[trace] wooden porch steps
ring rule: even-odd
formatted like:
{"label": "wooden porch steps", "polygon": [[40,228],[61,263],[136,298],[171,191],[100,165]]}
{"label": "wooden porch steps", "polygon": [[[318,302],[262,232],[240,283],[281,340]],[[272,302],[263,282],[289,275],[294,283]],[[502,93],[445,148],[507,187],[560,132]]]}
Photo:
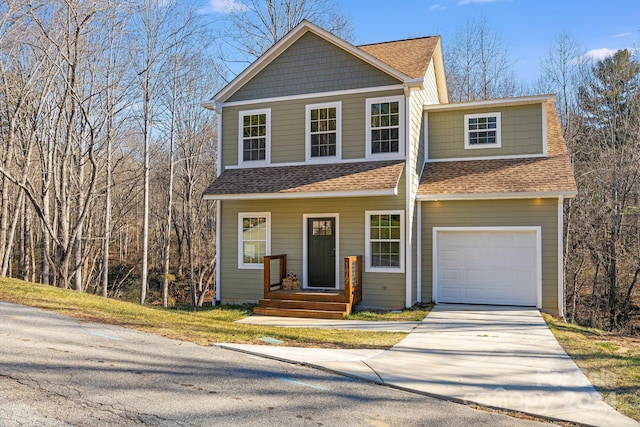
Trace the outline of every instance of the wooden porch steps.
{"label": "wooden porch steps", "polygon": [[254,308],[253,312],[260,315],[290,317],[333,319],[344,319],[349,312],[351,308],[349,303],[334,302],[328,301],[310,301],[279,299],[261,299],[258,306]]}

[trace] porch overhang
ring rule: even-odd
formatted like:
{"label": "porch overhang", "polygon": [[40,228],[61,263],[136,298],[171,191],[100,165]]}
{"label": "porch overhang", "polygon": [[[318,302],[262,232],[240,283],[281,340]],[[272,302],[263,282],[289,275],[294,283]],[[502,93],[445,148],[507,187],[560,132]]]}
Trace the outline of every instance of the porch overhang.
{"label": "porch overhang", "polygon": [[388,161],[360,162],[349,162],[326,164],[227,169],[219,176],[203,194],[205,200],[236,200],[269,199],[369,197],[378,196],[392,196],[398,194],[398,185],[405,164],[404,160],[392,160]]}

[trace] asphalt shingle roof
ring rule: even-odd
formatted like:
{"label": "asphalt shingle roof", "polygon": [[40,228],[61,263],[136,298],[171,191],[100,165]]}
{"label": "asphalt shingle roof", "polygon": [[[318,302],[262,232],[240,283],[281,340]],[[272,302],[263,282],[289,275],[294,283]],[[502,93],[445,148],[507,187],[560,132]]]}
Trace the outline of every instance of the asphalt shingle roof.
{"label": "asphalt shingle roof", "polygon": [[404,166],[404,161],[400,160],[387,161],[361,162],[346,163],[247,168],[226,169],[211,185],[204,193],[205,196],[235,196],[255,194],[289,195],[300,193],[325,192],[348,192],[395,189],[397,185]]}
{"label": "asphalt shingle roof", "polygon": [[357,46],[357,48],[373,56],[406,75],[412,78],[423,78],[431,61],[434,51],[440,39],[440,36],[426,37],[372,44]]}

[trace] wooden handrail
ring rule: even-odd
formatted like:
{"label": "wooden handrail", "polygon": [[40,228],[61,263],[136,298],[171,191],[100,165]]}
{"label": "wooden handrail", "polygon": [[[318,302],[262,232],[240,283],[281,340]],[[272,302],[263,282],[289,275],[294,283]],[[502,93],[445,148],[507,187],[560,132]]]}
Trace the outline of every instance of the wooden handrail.
{"label": "wooden handrail", "polygon": [[[264,297],[271,291],[271,286],[282,286],[283,279],[286,275],[287,268],[286,264],[287,254],[279,254],[275,255],[264,256],[264,277],[263,275],[264,281]],[[278,283],[271,283],[271,259],[275,259],[279,260],[279,279]]]}
{"label": "wooden handrail", "polygon": [[354,305],[361,301],[362,297],[362,256],[350,256],[344,258],[344,289],[346,302],[350,303]]}

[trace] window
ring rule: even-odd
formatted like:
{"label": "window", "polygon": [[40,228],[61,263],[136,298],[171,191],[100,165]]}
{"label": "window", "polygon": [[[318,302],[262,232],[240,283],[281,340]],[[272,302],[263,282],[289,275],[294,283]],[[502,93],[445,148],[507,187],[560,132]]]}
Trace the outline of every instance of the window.
{"label": "window", "polygon": [[501,145],[501,118],[500,113],[483,113],[481,114],[470,114],[464,116],[465,122],[465,148],[469,149],[480,148],[499,148]]}
{"label": "window", "polygon": [[263,257],[270,253],[270,213],[239,213],[238,236],[238,268],[263,268]]}
{"label": "window", "polygon": [[239,112],[239,164],[247,162],[259,162],[268,163],[270,159],[270,109],[263,110],[243,111]]}
{"label": "window", "polygon": [[341,103],[337,103],[306,105],[306,148],[307,160],[320,160],[329,159],[333,160],[341,158]]}
{"label": "window", "polygon": [[365,247],[366,267],[366,271],[391,272],[404,272],[404,211],[367,211],[365,221],[366,249]]}
{"label": "window", "polygon": [[403,102],[403,96],[367,99],[366,104],[366,127],[367,157],[377,157],[388,156],[396,157],[403,154]]}

